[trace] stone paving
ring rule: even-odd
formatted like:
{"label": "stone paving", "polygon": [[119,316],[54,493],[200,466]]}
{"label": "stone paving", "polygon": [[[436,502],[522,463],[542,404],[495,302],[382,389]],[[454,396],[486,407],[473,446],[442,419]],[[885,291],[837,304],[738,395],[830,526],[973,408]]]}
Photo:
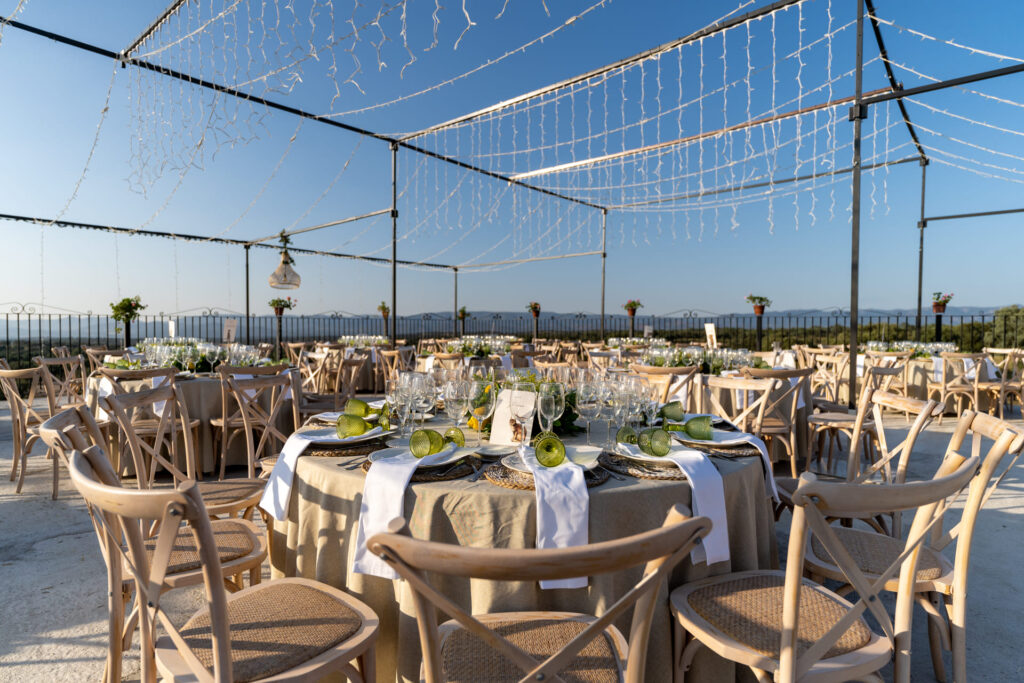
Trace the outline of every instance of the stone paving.
{"label": "stone paving", "polygon": [[[62,477],[59,500],[50,499],[50,463],[39,446],[29,460],[25,488],[19,496],[5,475],[0,478],[0,620],[0,681],[96,681],[101,679],[105,654],[106,626],[105,572],[89,516],[65,473]],[[971,570],[968,621],[969,670],[973,681],[1024,681],[1024,650],[1018,642],[1018,628],[1024,608],[1024,593],[1018,589],[1017,569],[1024,565],[1024,461],[1022,457],[980,517]],[[942,426],[934,425],[921,437],[911,467],[911,478],[929,477],[942,455],[954,422],[947,419]],[[914,621],[913,670],[915,680],[933,680],[923,614],[917,610]],[[200,589],[184,589],[171,593],[164,601],[174,621],[182,621],[202,604]],[[0,410],[0,473],[10,473],[12,447],[9,413]],[[124,657],[125,680],[138,680],[137,649]],[[784,559],[789,517],[783,516],[776,528]],[[886,418],[896,429],[907,425],[901,417]],[[1016,408],[1012,422],[1024,427]],[[270,574],[265,564],[264,578]]]}

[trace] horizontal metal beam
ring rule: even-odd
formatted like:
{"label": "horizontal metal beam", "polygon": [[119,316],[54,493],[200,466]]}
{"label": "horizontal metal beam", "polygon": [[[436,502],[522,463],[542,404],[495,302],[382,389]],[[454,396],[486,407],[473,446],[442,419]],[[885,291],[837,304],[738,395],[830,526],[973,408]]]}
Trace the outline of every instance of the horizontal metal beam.
{"label": "horizontal metal beam", "polygon": [[1018,208],[1016,209],[1011,209],[969,213],[924,217],[921,222],[925,225],[930,222],[935,221],[972,218],[1001,215],[1020,213],[1024,213],[1024,208]]}
{"label": "horizontal metal beam", "polygon": [[[95,230],[113,233],[134,235],[146,237],[157,237],[192,242],[211,243],[278,250],[280,246],[260,243],[254,244],[241,240],[190,234],[137,229],[73,221],[58,220],[0,213],[0,220],[18,221],[40,225],[53,225],[63,228],[74,228]],[[291,252],[391,265],[391,259],[310,249],[288,247]],[[453,266],[441,264],[403,260],[398,260],[397,263],[404,266],[451,270]]]}
{"label": "horizontal metal beam", "polygon": [[129,55],[163,25],[181,6],[190,0],[175,0],[164,10],[163,10],[156,20],[149,25],[139,36],[128,45],[123,52],[125,56]]}
{"label": "horizontal metal beam", "polygon": [[262,105],[270,109],[277,110],[391,144],[396,144],[404,148],[459,167],[556,198],[597,209],[603,208],[592,203],[518,181],[506,175],[496,173],[386,135],[377,133],[277,102],[154,64],[137,58],[127,57],[113,51],[0,16],[0,23],[47,39],[115,60],[123,64],[129,64],[204,88]]}
{"label": "horizontal metal beam", "polygon": [[[611,206],[608,209],[619,209],[668,203],[681,200],[760,188],[843,174],[852,172],[853,167],[847,167],[826,172],[813,173],[753,183],[740,184],[708,191],[691,193]],[[866,165],[862,167],[862,171],[919,161],[919,157],[915,156],[895,160]]]}
{"label": "horizontal metal beam", "polygon": [[590,71],[535,90],[405,136],[401,140],[409,140],[456,125],[572,85],[585,81],[687,44],[729,29],[795,4],[804,0],[780,0],[730,19],[724,20],[703,28],[686,36]]}
{"label": "horizontal metal beam", "polygon": [[866,96],[862,102],[865,106],[891,100],[904,98],[966,84],[1012,74],[1024,72],[1024,63],[1009,66],[928,84],[912,88],[899,90],[885,94],[879,95]]}
{"label": "horizontal metal beam", "polygon": [[384,209],[365,214],[346,218],[317,225],[276,234],[254,240],[249,241],[248,244],[253,245],[273,239],[279,239],[282,235],[289,236],[309,232],[353,222],[390,213],[392,209]]}
{"label": "horizontal metal beam", "polygon": [[[573,169],[646,153],[689,143],[765,124],[770,123],[845,104],[855,100],[855,96],[848,96],[831,101],[757,119],[747,121],[711,131],[703,132],[685,137],[632,149],[528,171],[513,175],[513,179],[524,179]],[[871,92],[876,93],[889,92],[888,87]]]}
{"label": "horizontal metal beam", "polygon": [[494,266],[519,264],[542,261],[563,259],[588,256],[603,255],[602,251],[591,251],[589,252],[583,252],[559,255],[546,256],[518,259],[487,263],[475,264],[464,264],[457,266],[458,269],[467,270],[475,269]]}

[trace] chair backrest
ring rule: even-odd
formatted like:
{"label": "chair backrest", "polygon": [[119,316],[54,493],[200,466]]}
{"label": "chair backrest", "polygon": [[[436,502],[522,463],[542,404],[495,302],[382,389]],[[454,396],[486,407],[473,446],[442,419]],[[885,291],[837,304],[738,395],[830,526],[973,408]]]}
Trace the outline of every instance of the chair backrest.
{"label": "chair backrest", "polygon": [[[625,681],[635,683],[643,682],[648,638],[659,589],[677,564],[711,528],[711,521],[704,517],[687,518],[681,505],[671,508],[662,527],[632,536],[583,546],[554,549],[488,549],[452,545],[412,539],[403,519],[392,520],[388,533],[376,534],[368,540],[367,547],[391,566],[411,587],[416,608],[427,683],[441,683],[442,675],[436,608],[458,621],[466,630],[502,654],[523,671],[522,680],[551,680],[573,661],[582,649],[632,606],[633,614]],[[642,578],[579,635],[543,661],[539,661],[487,627],[483,623],[430,585],[427,572],[497,581],[541,581],[621,572],[642,565]]]}
{"label": "chair backrest", "polygon": [[641,365],[635,363],[630,365],[630,371],[646,378],[651,386],[657,388],[661,391],[660,402],[667,403],[672,395],[680,396],[685,394],[688,398],[692,393],[692,385],[698,371],[699,366],[670,367]]}
{"label": "chair backrest", "polygon": [[957,387],[962,389],[969,387],[976,392],[981,379],[981,367],[987,355],[983,353],[943,352],[939,354],[942,359],[940,381],[944,388]]}
{"label": "chair backrest", "polygon": [[589,367],[598,370],[605,370],[618,364],[620,356],[619,351],[601,351],[593,350],[588,353],[588,359]]}
{"label": "chair backrest", "polygon": [[[275,375],[285,372],[290,372],[287,364],[268,366],[245,367],[241,366],[229,366],[222,363],[217,370],[220,380],[220,385],[222,409],[222,418],[224,427],[225,443],[227,439],[228,426],[242,419],[241,409],[227,381],[227,377],[235,377],[239,379],[246,379],[260,376]],[[297,419],[298,409],[297,403],[293,408]]]}
{"label": "chair backrest", "polygon": [[847,378],[847,369],[850,358],[846,355],[838,352],[834,349],[809,349],[807,352],[809,361],[813,364],[815,371],[812,375],[810,382],[812,394],[819,397],[835,402],[839,402],[839,387]]}
{"label": "chair backrest", "polygon": [[400,345],[398,351],[400,354],[400,361],[399,370],[403,372],[410,372],[415,370],[416,358],[416,349],[414,346],[406,345]]}
{"label": "chair backrest", "polygon": [[782,421],[783,425],[792,430],[797,422],[797,415],[800,405],[800,397],[803,397],[805,406],[811,406],[809,382],[814,369],[791,369],[781,370],[744,367],[741,372],[744,376],[757,379],[774,379],[779,380],[779,386],[783,391],[777,391],[770,395],[765,407],[765,417],[771,417]]}
{"label": "chair backrest", "polygon": [[[1013,348],[1006,348],[986,347],[981,351],[988,356],[999,371],[1000,376],[997,380],[1004,384],[1021,381],[1024,364],[1024,350]],[[998,378],[988,378],[995,382]]]}
{"label": "chair backrest", "polygon": [[[197,470],[195,450],[187,407],[175,383],[172,374],[159,387],[129,392],[121,390],[99,399],[100,405],[117,424],[121,436],[122,444],[126,444],[132,457],[139,489],[152,488],[157,470],[161,467],[168,470],[177,482],[195,478]],[[186,468],[183,473],[171,459],[177,451],[176,443],[180,437],[184,443]]]}
{"label": "chair backrest", "polygon": [[[742,431],[759,436],[767,405],[771,394],[779,384],[779,379],[755,379],[738,376],[717,376],[700,374],[698,378],[698,412],[711,413],[728,419]],[[732,400],[728,403],[729,409],[715,391],[730,392]]]}
{"label": "chair backrest", "polygon": [[462,367],[464,357],[462,353],[437,353],[434,355],[435,363],[447,370],[455,370]]}
{"label": "chair backrest", "polygon": [[390,379],[397,378],[398,374],[402,369],[402,352],[399,350],[389,351],[391,350],[382,350],[377,353],[382,375],[386,379]]}
{"label": "chair backrest", "polygon": [[[256,464],[259,459],[268,455],[273,448],[273,443],[279,442],[282,446],[289,436],[278,429],[278,418],[288,397],[289,391],[294,395],[301,391],[298,379],[286,372],[276,374],[262,375],[245,379],[227,374],[224,378],[240,410],[243,421],[246,440],[248,476],[253,479],[256,475]],[[299,428],[299,411],[298,400],[292,400],[293,430]],[[260,432],[258,443],[255,438],[256,431]]]}
{"label": "chair backrest", "polygon": [[262,342],[257,344],[257,352],[261,358],[268,358],[272,356],[274,352],[274,344],[269,342]]}
{"label": "chair backrest", "polygon": [[301,352],[308,349],[308,344],[305,342],[284,342],[282,345],[285,351],[287,359],[292,365],[299,366],[299,356]]}
{"label": "chair backrest", "polygon": [[68,357],[71,355],[69,346],[63,345],[61,346],[55,346],[51,347],[51,353],[56,357]]}
{"label": "chair backrest", "polygon": [[[918,557],[929,533],[938,525],[953,496],[967,487],[980,465],[977,457],[964,458],[954,455],[944,460],[933,479],[910,483],[886,485],[858,484],[820,480],[812,473],[803,473],[792,496],[794,508],[790,532],[785,580],[780,649],[780,666],[776,681],[799,681],[867,611],[871,613],[896,653],[896,680],[909,680],[908,663]],[[812,643],[798,641],[799,621],[803,617],[799,597],[809,533],[813,533],[857,594],[857,602],[835,604],[835,609],[844,611],[832,627]],[[917,510],[903,550],[889,566],[879,572],[880,578],[868,580],[829,523],[834,518],[870,518],[894,510]],[[899,572],[895,619],[891,618],[880,597],[885,584]]]}
{"label": "chair backrest", "polygon": [[341,359],[339,363],[332,368],[333,372],[329,379],[330,383],[328,387],[334,398],[335,410],[340,410],[343,406],[345,401],[355,395],[359,379],[365,367],[371,362],[369,352],[356,351],[352,353],[351,357]]}
{"label": "chair backrest", "polygon": [[104,447],[105,439],[91,411],[83,404],[63,409],[40,425],[40,436],[46,445],[57,453],[66,465],[70,462],[72,450],[84,450],[92,446]]}
{"label": "chair backrest", "polygon": [[92,347],[83,347],[82,350],[89,364],[90,373],[97,371],[98,368],[103,366],[103,359],[105,355],[109,353],[105,346],[96,346]]}
{"label": "chair backrest", "polygon": [[[107,567],[109,586],[121,586],[125,568],[136,583],[142,659],[141,681],[155,681],[157,676],[154,658],[154,638],[157,622],[164,628],[194,671],[205,673],[204,680],[231,681],[231,651],[227,604],[219,556],[209,517],[194,481],[182,482],[177,488],[140,491],[121,488],[114,471],[101,449],[92,446],[84,451],[72,451],[69,468],[72,482],[86,501]],[[213,657],[213,676],[212,680],[186,644],[185,639],[161,606],[164,582],[175,541],[183,523],[187,523],[194,534],[205,586],[205,598],[209,610]]]}
{"label": "chair backrest", "polygon": [[[26,433],[29,429],[42,423],[56,413],[57,409],[52,397],[55,392],[49,386],[50,376],[45,367],[38,367],[19,370],[0,369],[0,389],[7,401],[11,411],[12,428],[20,434]],[[28,383],[28,388],[24,395],[20,392],[19,383]],[[41,408],[36,405],[38,399],[45,399],[45,406]]]}
{"label": "chair backrest", "polygon": [[46,383],[47,390],[52,392],[55,407],[59,409],[68,404],[81,403],[85,401],[84,395],[86,379],[84,359],[79,355],[49,358],[36,357],[32,359],[38,366],[46,368],[49,377]]}
{"label": "chair backrest", "polygon": [[301,375],[301,385],[304,392],[313,393],[322,392],[328,367],[326,362],[327,352],[312,352],[304,350],[299,352],[297,364]]}

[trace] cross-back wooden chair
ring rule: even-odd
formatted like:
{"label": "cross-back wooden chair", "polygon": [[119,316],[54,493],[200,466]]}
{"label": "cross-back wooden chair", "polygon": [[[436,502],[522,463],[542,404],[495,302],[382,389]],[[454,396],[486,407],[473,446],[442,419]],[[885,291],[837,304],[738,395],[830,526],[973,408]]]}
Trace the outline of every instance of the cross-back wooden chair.
{"label": "cross-back wooden chair", "polygon": [[[892,377],[888,384],[887,391],[904,397],[909,397],[910,385],[909,381],[910,363],[914,352],[909,350],[905,351],[869,351],[865,351],[864,367],[880,366],[885,367],[898,367],[903,370],[900,374]],[[905,414],[906,419],[910,422],[910,414]]]}
{"label": "cross-back wooden chair", "polygon": [[82,351],[85,355],[87,362],[88,360],[90,374],[96,372],[98,368],[103,366],[103,360],[104,356],[110,353],[116,354],[116,351],[108,351],[107,346],[94,346],[82,347]]}
{"label": "cross-back wooden chair", "polygon": [[[968,573],[972,541],[979,512],[1017,461],[1024,442],[1024,435],[1007,423],[985,414],[965,411],[960,417],[948,445],[942,467],[947,469],[957,463],[981,456],[982,436],[992,441],[981,463],[978,475],[972,479],[960,519],[946,533],[942,533],[941,517],[921,551],[921,559],[912,584],[916,600],[929,617],[929,640],[936,679],[945,680],[942,649],[952,649],[954,681],[966,683],[966,606]],[[858,587],[851,576],[837,568],[837,558],[844,554],[855,562],[864,579],[895,593],[903,587],[893,576],[883,580],[879,568],[899,554],[900,542],[888,536],[860,529],[831,526],[827,528],[833,544],[824,543],[817,529],[807,541],[805,566],[812,575],[837,580],[845,584],[841,592]],[[954,558],[951,562],[941,551],[956,541]],[[998,476],[1002,460],[1008,453],[1014,455]]]}
{"label": "cross-back wooden chair", "polygon": [[578,342],[559,342],[559,362],[564,362],[569,363],[574,366],[580,364],[581,350]]}
{"label": "cross-back wooden chair", "polygon": [[[712,527],[705,517],[687,518],[681,506],[670,508],[663,527],[624,538],[581,546],[556,549],[480,549],[412,539],[403,519],[392,520],[388,533],[377,534],[368,540],[368,548],[390,565],[409,585],[413,592],[423,657],[421,678],[427,683],[455,680],[475,681],[494,680],[560,680],[559,674],[577,680],[583,674],[634,683],[644,682],[647,644],[659,590],[674,568]],[[635,585],[605,609],[601,617],[567,612],[508,612],[474,616],[431,586],[426,572],[499,581],[538,581],[623,572],[644,564],[643,573]],[[632,608],[633,612],[629,643],[612,623]],[[452,618],[438,628],[437,609]]]}
{"label": "cross-back wooden chair", "polygon": [[[677,621],[674,662],[685,673],[699,649],[706,647],[721,656],[750,668],[759,680],[792,683],[798,680],[833,682],[852,680],[882,681],[877,672],[895,658],[894,679],[902,683],[909,681],[914,584],[922,544],[939,522],[948,498],[965,488],[978,470],[978,457],[949,459],[931,480],[898,485],[879,486],[822,480],[812,473],[803,473],[793,494],[794,509],[785,571],[759,570],[727,574],[693,582],[674,590],[669,598]],[[894,509],[917,510],[906,541],[880,565],[876,580],[866,577],[837,538],[830,518],[869,517]],[[856,603],[803,576],[808,536],[813,534],[834,558],[846,581],[857,588]],[[895,618],[889,616],[879,597],[889,581],[898,581]],[[882,632],[876,631],[863,616],[869,611]]]}
{"label": "cross-back wooden chair", "polygon": [[[244,574],[248,572],[251,586],[260,583],[262,562],[267,558],[266,544],[255,525],[245,520],[213,520],[211,526],[218,556],[224,585],[230,591],[235,592],[244,587]],[[102,447],[104,437],[88,408],[82,404],[63,410],[45,422],[40,429],[43,440],[57,453],[64,464],[69,467],[73,450],[84,451],[96,446],[95,456],[107,460],[103,470],[111,486],[121,486]],[[120,683],[123,652],[129,648],[139,616],[139,604],[137,600],[129,616],[125,616],[135,590],[128,565],[122,563],[120,587],[115,582],[108,586],[108,651],[104,683]],[[195,537],[189,528],[179,529],[170,554],[162,592],[203,583],[204,577]],[[151,559],[156,546],[155,540],[156,528],[142,529],[145,547]]]}
{"label": "cross-back wooden chair", "polygon": [[282,345],[286,354],[286,358],[291,365],[295,366],[299,366],[299,355],[310,348],[308,342],[283,342]]}
{"label": "cross-back wooden chair", "polygon": [[220,463],[220,479],[224,478],[227,457],[233,440],[244,432],[245,427],[240,408],[227,382],[227,377],[232,376],[242,379],[250,377],[279,374],[288,370],[288,365],[244,367],[240,366],[229,366],[222,364],[217,369],[220,380],[221,406],[221,417],[211,418],[210,423],[215,449],[215,455],[219,455]]}
{"label": "cross-back wooden chair", "polygon": [[693,382],[699,370],[698,366],[675,367],[653,366],[631,363],[630,371],[647,378],[652,387],[657,387],[662,390],[660,401],[664,403],[671,401],[675,397],[686,396],[684,411],[689,411],[690,398],[694,395]]}
{"label": "cross-back wooden chair", "polygon": [[[157,388],[110,395],[99,400],[101,404],[117,423],[133,461],[137,486],[141,490],[152,490],[156,484],[156,474],[161,469],[167,470],[175,483],[197,479],[198,468],[194,442],[190,431],[183,431],[180,426],[191,422],[186,405],[177,386],[169,382]],[[251,478],[219,481],[201,481],[196,484],[208,503],[207,508],[213,516],[234,516],[240,512],[248,520],[262,495],[265,481]],[[179,440],[184,444],[185,472],[176,465],[177,452],[174,446]],[[147,416],[141,420],[135,418],[139,414]]]}
{"label": "cross-back wooden chair", "polygon": [[[697,400],[697,412],[702,413],[709,413],[725,418],[734,424],[740,431],[760,436],[767,406],[771,395],[779,385],[779,379],[754,379],[737,376],[717,376],[701,374],[697,376],[696,384]],[[727,393],[732,401],[723,401],[721,395]]]}
{"label": "cross-back wooden chair", "polygon": [[858,416],[869,409],[867,401],[871,391],[880,388],[887,391],[890,382],[904,371],[902,367],[884,367],[880,364],[865,368],[861,394],[858,399],[857,411],[851,414],[845,406],[837,406],[836,410],[816,412],[808,417],[809,437],[808,469],[810,464],[810,456],[815,456],[820,468],[827,438],[827,457],[824,471],[831,473],[834,467],[833,453],[837,450],[842,451],[841,436],[846,436],[850,441],[852,450],[854,440],[862,441],[864,449],[861,453],[873,461],[873,449],[875,445],[876,421],[870,418],[862,421],[860,430],[855,430]]}
{"label": "cross-back wooden chair", "polygon": [[[107,567],[109,586],[118,588],[126,577],[133,582],[138,595],[141,669],[141,681],[152,683],[155,679],[213,681],[253,680],[277,675],[290,680],[315,680],[337,670],[356,682],[374,681],[374,648],[378,626],[377,617],[367,605],[335,588],[308,579],[288,578],[252,585],[229,596],[223,588],[224,569],[210,516],[195,481],[186,481],[174,489],[139,491],[119,488],[113,471],[98,448],[72,452],[70,467],[72,481],[87,502]],[[167,616],[161,598],[168,585],[175,546],[183,530],[193,537],[207,604],[182,625]],[[148,538],[144,532],[155,525],[156,533]],[[167,634],[157,639],[158,626]]]}
{"label": "cross-back wooden chair", "polygon": [[[39,439],[39,426],[56,413],[56,406],[53,401],[54,391],[49,383],[50,375],[44,366],[20,370],[0,369],[0,389],[7,400],[11,416],[12,440],[12,465],[10,481],[17,479],[16,492],[21,494],[27,469],[27,459],[34,445]],[[46,457],[53,459],[53,485],[52,496],[55,500],[58,496],[59,478],[59,464],[53,452],[47,448]],[[19,384],[27,383],[26,393],[22,395]]]}
{"label": "cross-back wooden chair", "polygon": [[447,370],[457,370],[463,367],[464,359],[464,355],[461,353],[435,353],[434,356],[435,364]]}
{"label": "cross-back wooden chair", "polygon": [[849,357],[832,349],[807,349],[808,361],[815,370],[811,377],[810,383],[811,391],[815,405],[825,401],[827,410],[836,404],[840,404],[840,388],[848,381],[847,370]]}
{"label": "cross-back wooden chair", "polygon": [[[107,368],[102,365],[98,371],[101,383],[106,380],[114,395],[120,395],[143,389],[175,384],[176,369],[172,368],[161,368],[132,370]],[[136,435],[145,438],[154,437],[158,416],[142,408],[132,412],[133,428]],[[117,453],[123,453],[126,439],[122,425],[107,414],[102,395],[97,400],[97,415],[104,419],[108,419],[117,426],[117,433],[114,438]],[[200,423],[200,419],[190,419],[187,424],[187,430],[192,441],[196,440]],[[176,440],[170,444],[172,458],[180,461],[181,457]],[[194,475],[201,479],[203,474],[198,470]],[[182,423],[178,426],[184,431],[187,423]]]}
{"label": "cross-back wooden chair", "polygon": [[[940,379],[927,382],[927,398],[934,397],[945,408],[950,398],[955,402],[955,409],[957,416],[966,409],[980,410],[982,368],[987,354],[976,353],[942,352]],[[941,415],[938,422],[942,423]]]}
{"label": "cross-back wooden chair", "polygon": [[793,477],[798,476],[797,451],[798,437],[797,431],[798,425],[797,416],[802,404],[808,411],[810,398],[809,381],[814,369],[790,370],[761,369],[746,367],[741,370],[744,376],[757,379],[779,379],[778,389],[769,395],[764,411],[764,417],[761,424],[760,434],[766,441],[769,448],[776,442],[782,445],[790,461],[791,473]]}
{"label": "cross-back wooden chair", "polygon": [[55,346],[51,347],[51,352],[54,357],[62,358],[71,356],[70,350],[69,346],[62,345],[60,346]]}
{"label": "cross-back wooden chair", "polygon": [[392,351],[388,350],[382,350],[377,353],[378,359],[378,366],[382,375],[384,380],[397,378],[399,372],[402,371],[402,365],[401,350],[396,350]]}
{"label": "cross-back wooden chair", "polygon": [[261,358],[271,358],[274,356],[275,346],[273,343],[267,342],[261,342],[257,344],[257,352]]}
{"label": "cross-back wooden chair", "polygon": [[411,372],[415,370],[416,360],[416,350],[414,346],[408,345],[399,345],[397,350],[400,354],[400,363],[399,370],[403,372]]}
{"label": "cross-back wooden chair", "polygon": [[85,392],[86,376],[84,359],[80,356],[69,356],[49,358],[34,357],[33,361],[38,366],[45,367],[49,373],[54,395],[55,407],[59,409],[66,406],[85,402]]}
{"label": "cross-back wooden chair", "polygon": [[[979,389],[989,396],[989,413],[994,415],[997,404],[999,418],[1004,419],[1004,410],[1007,406],[1012,407],[1014,397],[1020,406],[1024,407],[1024,382],[1022,384],[1022,365],[1024,365],[1024,351],[1014,348],[1001,348],[987,347],[982,350],[994,364],[1000,376],[979,382]],[[1022,416],[1024,416],[1024,408],[1022,408]]]}
{"label": "cross-back wooden chair", "polygon": [[614,367],[618,364],[620,356],[618,351],[601,351],[593,350],[588,353],[588,363],[590,368],[597,370],[605,371],[609,368]]}
{"label": "cross-back wooden chair", "polygon": [[291,429],[285,433],[279,427],[279,418],[283,417],[285,406],[290,394],[294,395],[298,382],[293,376],[286,372],[246,378],[228,374],[225,378],[228,388],[239,410],[246,445],[248,476],[254,478],[258,469],[267,476],[272,469],[279,451],[291,433],[298,429],[301,423],[298,402],[293,399],[291,403]]}

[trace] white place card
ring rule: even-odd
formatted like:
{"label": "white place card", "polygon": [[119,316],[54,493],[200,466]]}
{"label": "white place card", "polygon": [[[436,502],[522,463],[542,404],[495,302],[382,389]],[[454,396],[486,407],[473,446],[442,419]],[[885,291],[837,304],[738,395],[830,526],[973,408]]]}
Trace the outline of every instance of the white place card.
{"label": "white place card", "polygon": [[239,321],[235,318],[229,318],[224,320],[222,338],[222,343],[234,343],[236,339]]}
{"label": "white place card", "polygon": [[536,400],[536,394],[532,392],[516,391],[504,389],[498,393],[490,438],[490,444],[509,445],[517,445],[524,440],[528,443],[531,437],[533,419],[531,419],[526,426],[525,435],[523,434],[521,425],[512,414],[511,407],[512,401]]}

